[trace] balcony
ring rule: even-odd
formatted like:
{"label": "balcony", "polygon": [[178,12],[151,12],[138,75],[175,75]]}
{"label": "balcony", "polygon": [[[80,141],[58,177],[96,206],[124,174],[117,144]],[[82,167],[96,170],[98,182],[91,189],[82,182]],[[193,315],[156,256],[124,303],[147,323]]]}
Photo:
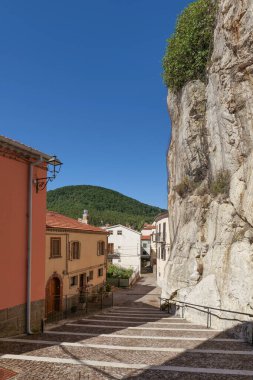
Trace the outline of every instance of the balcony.
{"label": "balcony", "polygon": [[116,251],[111,251],[113,250],[109,251],[108,250],[107,258],[110,259],[119,259],[120,257],[120,252],[115,250]]}
{"label": "balcony", "polygon": [[156,239],[152,241],[155,241],[157,243],[165,243],[166,241],[166,234],[165,232],[161,233],[157,232],[159,233],[157,233],[152,236]]}

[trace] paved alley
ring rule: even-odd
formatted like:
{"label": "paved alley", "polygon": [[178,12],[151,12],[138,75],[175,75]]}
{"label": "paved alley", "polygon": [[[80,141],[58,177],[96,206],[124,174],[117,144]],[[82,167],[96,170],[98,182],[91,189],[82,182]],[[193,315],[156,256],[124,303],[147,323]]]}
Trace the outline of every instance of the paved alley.
{"label": "paved alley", "polygon": [[[199,326],[177,317],[170,317],[166,312],[159,311],[159,290],[155,285],[152,275],[145,275],[133,289],[120,290],[115,293],[115,306],[103,312],[81,319],[68,321],[54,326],[49,326],[45,333],[40,335],[22,336],[0,340],[0,379],[34,380],[43,379],[79,380],[116,379],[182,379],[186,380],[211,379],[228,380],[253,379],[253,347],[241,341],[233,339],[228,333],[215,330],[207,329],[203,326]],[[5,375],[3,369],[10,371]]]}

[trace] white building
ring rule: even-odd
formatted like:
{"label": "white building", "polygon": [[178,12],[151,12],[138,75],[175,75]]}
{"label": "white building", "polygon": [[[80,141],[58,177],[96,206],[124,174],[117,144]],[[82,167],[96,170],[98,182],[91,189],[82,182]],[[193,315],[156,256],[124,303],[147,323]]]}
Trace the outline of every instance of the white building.
{"label": "white building", "polygon": [[156,233],[156,225],[154,221],[152,224],[145,224],[142,230],[141,229],[142,238],[141,236],[142,244],[142,255],[147,253],[145,252],[147,252],[150,257],[150,259],[149,263],[152,269],[152,272],[155,268],[156,258],[156,243],[153,242],[153,237]]}
{"label": "white building", "polygon": [[169,228],[168,212],[167,212],[160,215],[155,219],[156,227],[156,234],[152,236],[154,241],[154,237],[155,235],[155,239],[157,258],[157,266],[156,270],[157,274],[157,285],[163,288],[164,275],[164,271],[166,263],[169,259],[170,251]]}
{"label": "white building", "polygon": [[149,235],[141,235],[141,242],[142,250],[141,254],[145,256],[145,255],[150,256],[151,250],[151,236]]}
{"label": "white building", "polygon": [[113,264],[121,266],[125,268],[131,268],[140,274],[141,258],[141,233],[119,224],[114,226],[106,227],[106,229],[109,233],[108,238],[108,261],[112,262]]}
{"label": "white building", "polygon": [[144,236],[149,236],[154,232],[156,231],[156,227],[155,222],[152,224],[145,224],[142,230],[141,231],[141,235]]}

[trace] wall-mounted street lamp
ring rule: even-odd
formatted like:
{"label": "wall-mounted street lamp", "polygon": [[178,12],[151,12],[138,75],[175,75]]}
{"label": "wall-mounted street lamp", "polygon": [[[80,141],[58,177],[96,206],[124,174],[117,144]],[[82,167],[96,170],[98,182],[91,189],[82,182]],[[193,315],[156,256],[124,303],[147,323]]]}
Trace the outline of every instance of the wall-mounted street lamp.
{"label": "wall-mounted street lamp", "polygon": [[47,173],[50,174],[45,177],[33,179],[36,187],[36,191],[37,193],[41,190],[45,189],[48,183],[54,180],[61,169],[62,163],[56,156],[53,156],[46,161],[43,162],[47,164]]}

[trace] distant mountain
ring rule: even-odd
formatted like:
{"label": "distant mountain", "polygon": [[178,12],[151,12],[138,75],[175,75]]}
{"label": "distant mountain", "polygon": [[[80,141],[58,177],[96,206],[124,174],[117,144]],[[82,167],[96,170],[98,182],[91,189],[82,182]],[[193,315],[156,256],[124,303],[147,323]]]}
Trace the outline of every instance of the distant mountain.
{"label": "distant mountain", "polygon": [[55,211],[76,219],[81,217],[84,209],[88,210],[90,216],[89,223],[98,226],[103,225],[108,223],[112,225],[117,224],[129,225],[134,228],[140,229],[145,222],[150,223],[157,215],[167,210],[152,206],[142,203],[134,199],[112,190],[100,187],[87,185],[79,185],[77,186],[68,186],[49,191],[47,194],[47,206],[48,210]]}

